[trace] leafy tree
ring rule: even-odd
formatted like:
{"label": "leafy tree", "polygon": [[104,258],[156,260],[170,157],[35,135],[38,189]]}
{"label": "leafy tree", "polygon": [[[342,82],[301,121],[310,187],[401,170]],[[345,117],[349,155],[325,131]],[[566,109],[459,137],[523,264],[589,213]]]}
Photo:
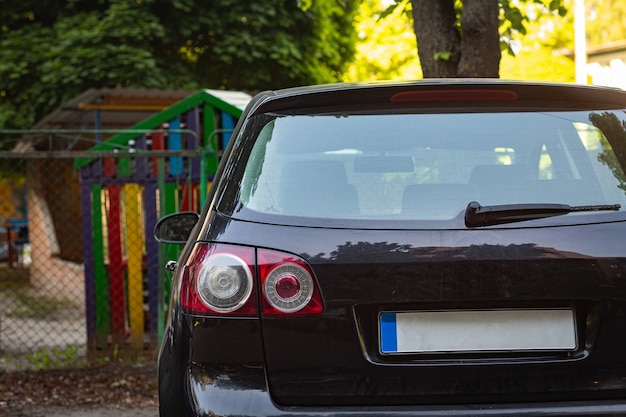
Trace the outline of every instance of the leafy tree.
{"label": "leafy tree", "polygon": [[[528,79],[561,82],[575,82],[575,64],[573,58],[566,54],[574,49],[574,18],[573,13],[568,13],[564,16],[560,16],[553,13],[545,13],[541,6],[526,4],[528,19],[526,24],[527,32],[524,37],[515,41],[515,54],[508,53],[503,55],[500,64],[500,77],[510,79]],[[573,0],[565,0],[565,6],[570,10],[573,6]]]}
{"label": "leafy tree", "polygon": [[[515,56],[508,54],[503,55],[500,67],[500,75],[504,78],[525,78],[571,82],[575,81],[575,73],[574,62],[571,54],[574,49],[574,17],[571,12],[562,17],[543,13],[540,7],[532,8],[533,4],[526,4],[526,10],[532,12],[527,14],[529,18],[527,22],[527,34],[521,41],[516,49]],[[626,19],[626,3],[622,0],[586,0],[586,25],[587,43],[589,47],[620,40],[626,39],[626,27],[622,24]],[[565,7],[573,10],[574,0],[564,0]],[[566,56],[569,51],[570,57]]]}
{"label": "leafy tree", "polygon": [[233,0],[0,0],[0,125],[0,129],[28,128],[57,106],[89,88],[114,87],[188,88],[218,88],[252,90],[286,87],[304,84],[338,81],[354,52],[355,33],[352,22],[359,0],[259,0],[252,2]]}
{"label": "leafy tree", "polygon": [[575,82],[575,65],[573,60],[544,44],[536,43],[536,44],[522,47],[522,49],[513,56],[506,54],[502,56],[500,67],[500,77],[506,79],[515,79],[538,80],[557,82]]}
{"label": "leafy tree", "polygon": [[[385,0],[367,0],[362,3],[355,21],[358,34],[355,58],[344,77],[345,81],[379,80],[386,79],[414,79],[423,78],[417,52],[415,35],[412,28],[412,12],[408,0],[399,7],[394,7],[385,14]],[[525,36],[513,32],[510,22],[503,22],[500,31],[505,49],[511,52],[502,54],[499,73],[500,77],[508,79],[525,79],[567,82],[573,82],[575,78],[575,67],[573,59],[567,56],[567,52],[573,50],[574,44],[573,13],[567,13],[564,17],[555,12],[549,12],[544,6],[530,2],[518,6],[524,8],[525,22]],[[565,5],[569,10],[573,5],[573,0],[565,0]],[[610,27],[620,25],[616,23]]]}
{"label": "leafy tree", "polygon": [[350,65],[343,77],[344,81],[364,81],[398,79],[416,79],[423,78],[417,53],[415,37],[412,30],[412,22],[400,8],[396,8],[384,18],[381,18],[381,11],[385,8],[383,0],[363,0],[355,20],[358,36],[354,61]]}
{"label": "leafy tree", "polygon": [[626,25],[623,23],[626,22],[626,2],[623,0],[586,0],[585,5],[587,10],[586,29],[587,37],[589,45],[596,45],[626,39]]}
{"label": "leafy tree", "polygon": [[557,13],[563,16],[566,12],[563,0],[473,0],[396,0],[384,14],[388,14],[399,6],[411,11],[417,40],[419,57],[425,77],[498,77],[501,51],[506,50],[513,54],[513,41],[516,36],[526,34],[526,27],[528,20],[527,9],[522,5],[533,4],[539,7],[543,13]]}

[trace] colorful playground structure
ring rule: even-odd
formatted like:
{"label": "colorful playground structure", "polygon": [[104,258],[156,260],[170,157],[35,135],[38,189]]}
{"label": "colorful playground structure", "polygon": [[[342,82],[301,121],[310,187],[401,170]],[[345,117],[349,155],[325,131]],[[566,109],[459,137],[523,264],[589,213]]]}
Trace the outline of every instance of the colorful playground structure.
{"label": "colorful playground structure", "polygon": [[87,345],[90,350],[129,347],[136,350],[156,347],[162,336],[170,282],[164,267],[167,260],[176,259],[180,247],[175,245],[158,245],[151,234],[158,218],[177,211],[200,211],[222,152],[230,138],[230,134],[250,98],[246,93],[209,90],[202,90],[95,146],[90,150],[95,157],[76,160],[75,167],[80,171],[83,235],[87,330]]}

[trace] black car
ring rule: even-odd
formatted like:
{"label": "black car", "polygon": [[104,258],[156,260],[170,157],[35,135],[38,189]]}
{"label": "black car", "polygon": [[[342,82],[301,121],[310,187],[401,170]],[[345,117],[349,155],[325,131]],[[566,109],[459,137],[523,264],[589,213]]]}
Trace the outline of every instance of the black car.
{"label": "black car", "polygon": [[158,360],[161,416],[363,416],[626,415],[626,91],[585,86],[479,80],[433,80],[407,83],[347,84],[307,87],[260,93],[247,107],[226,150],[202,213],[180,213],[161,220],[154,233],[161,242],[187,242],[175,270],[169,318]]}

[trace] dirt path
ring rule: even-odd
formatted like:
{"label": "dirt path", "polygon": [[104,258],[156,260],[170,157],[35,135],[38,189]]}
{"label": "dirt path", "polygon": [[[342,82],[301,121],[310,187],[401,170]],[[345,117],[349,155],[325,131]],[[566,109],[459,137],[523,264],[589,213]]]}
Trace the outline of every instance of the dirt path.
{"label": "dirt path", "polygon": [[33,417],[106,417],[121,416],[156,417],[158,413],[156,381],[156,365],[151,364],[109,364],[102,366],[88,366],[80,368],[43,371],[0,372],[0,415],[8,417],[28,416]]}
{"label": "dirt path", "polygon": [[156,408],[152,409],[138,408],[121,409],[97,407],[93,408],[84,408],[70,409],[62,407],[49,407],[47,408],[35,408],[25,409],[16,414],[10,413],[5,417],[158,417],[158,411]]}

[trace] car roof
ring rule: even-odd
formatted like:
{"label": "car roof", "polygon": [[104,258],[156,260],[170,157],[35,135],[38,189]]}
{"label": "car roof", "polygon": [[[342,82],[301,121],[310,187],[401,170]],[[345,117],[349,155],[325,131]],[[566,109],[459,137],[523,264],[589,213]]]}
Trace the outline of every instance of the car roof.
{"label": "car roof", "polygon": [[[542,107],[571,109],[626,108],[626,91],[617,88],[561,83],[555,83],[536,81],[516,81],[496,79],[423,79],[425,80],[393,82],[387,81],[314,85],[260,92],[249,105],[249,113],[256,114],[276,112],[281,113],[333,112],[348,108],[360,108],[388,106],[393,103],[395,108],[404,106],[413,108],[454,107],[479,107],[487,105],[491,107]],[[509,96],[501,93],[489,96],[488,92],[511,92]],[[404,94],[404,100],[397,99]]]}

